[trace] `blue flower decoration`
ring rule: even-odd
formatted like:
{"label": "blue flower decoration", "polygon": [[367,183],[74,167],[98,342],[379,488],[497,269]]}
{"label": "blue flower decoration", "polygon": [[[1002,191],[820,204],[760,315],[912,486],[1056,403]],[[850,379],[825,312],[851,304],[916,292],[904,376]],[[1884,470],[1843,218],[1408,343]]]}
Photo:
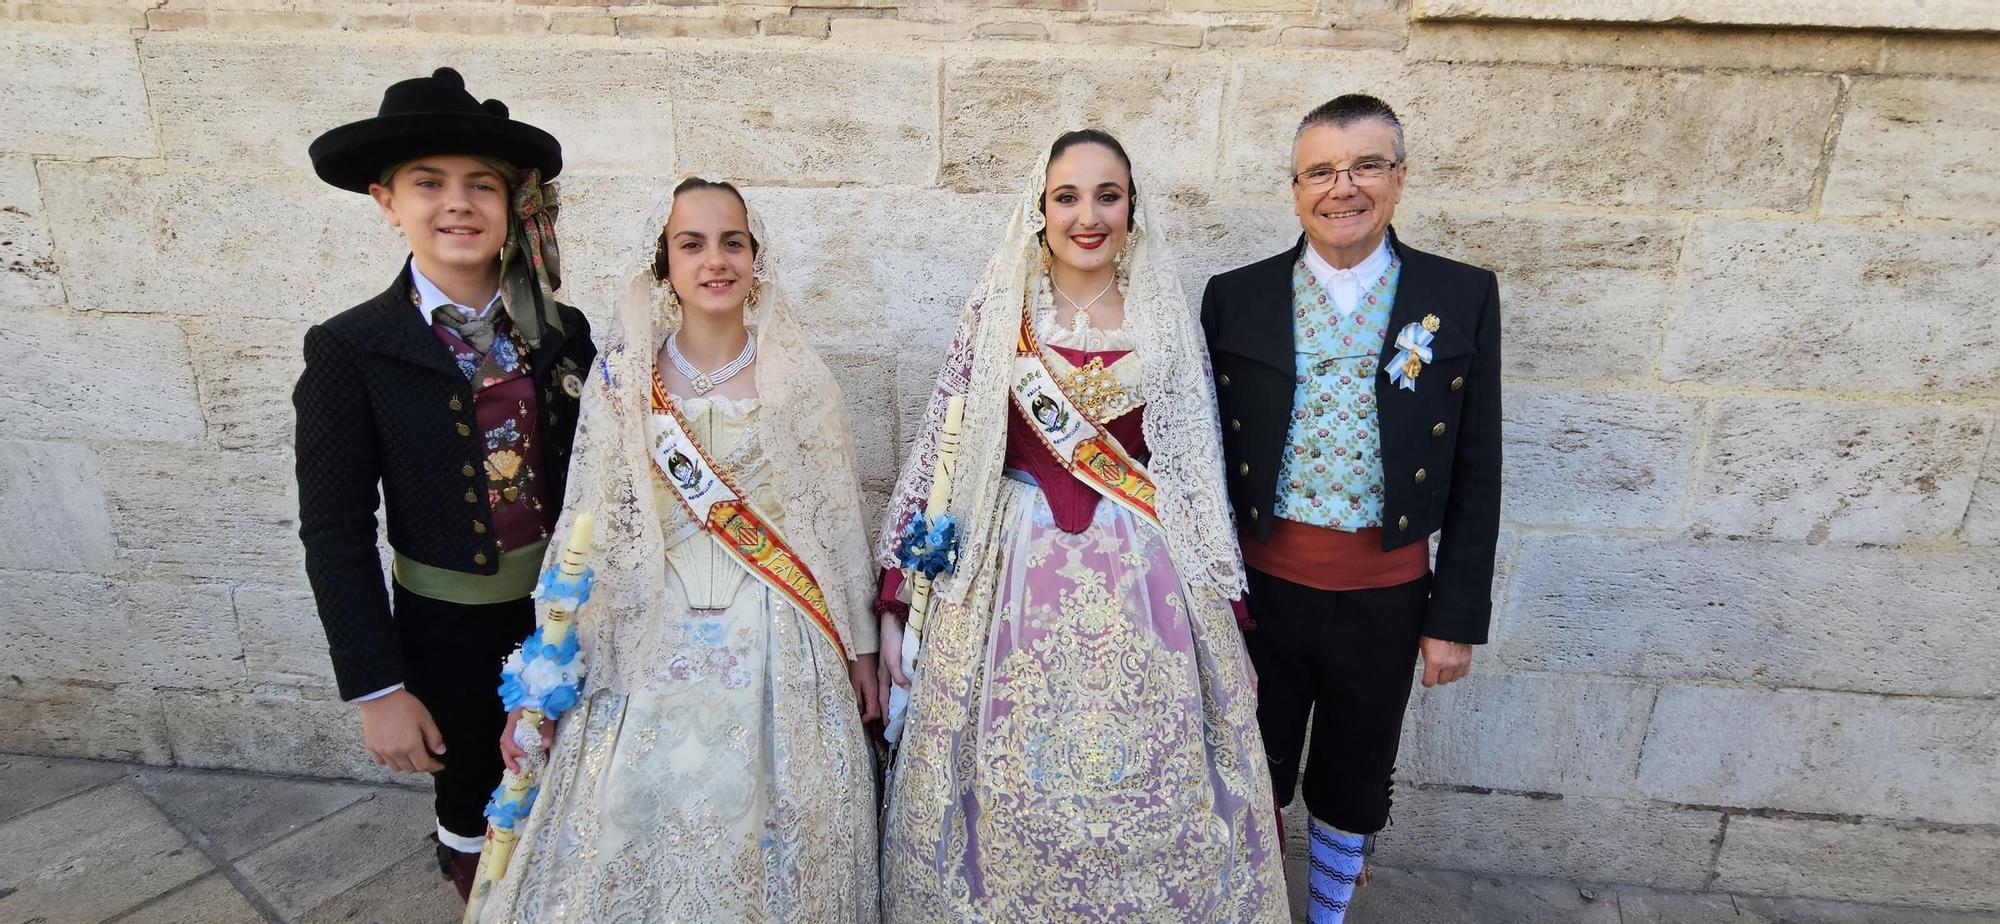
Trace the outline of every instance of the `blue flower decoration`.
{"label": "blue flower decoration", "polygon": [[927,578],[934,579],[938,574],[955,570],[958,549],[955,520],[948,514],[939,517],[933,524],[922,513],[912,515],[906,526],[898,547],[898,557],[903,567],[917,571]]}
{"label": "blue flower decoration", "polygon": [[[533,688],[523,676],[528,667],[538,662],[548,663],[560,668],[569,668],[580,654],[579,635],[574,632],[568,633],[561,643],[551,644],[543,640],[544,627],[537,627],[523,642],[520,648],[523,670],[515,671],[503,665],[498,693],[506,711],[527,707],[541,710],[551,721],[576,704],[580,696],[579,682],[566,681],[545,689]],[[577,671],[571,670],[563,673],[574,675]]]}
{"label": "blue flower decoration", "polygon": [[550,644],[543,641],[543,628],[537,627],[522,644],[522,653],[524,660],[547,659],[558,665],[567,665],[575,658],[580,649],[577,633],[573,632],[568,633],[560,644]]}
{"label": "blue flower decoration", "polygon": [[543,711],[550,720],[557,719],[565,712],[577,704],[578,693],[574,685],[563,684],[549,691],[543,698]]}
{"label": "blue flower decoration", "polygon": [[526,818],[530,813],[539,791],[539,787],[529,788],[518,801],[505,800],[506,788],[504,783],[494,791],[484,814],[495,828],[505,830],[513,830],[519,821]]}
{"label": "blue flower decoration", "polygon": [[510,712],[520,707],[528,694],[520,678],[511,671],[503,671],[501,683],[497,691],[503,702],[503,710]]}
{"label": "blue flower decoration", "polygon": [[573,612],[589,601],[595,575],[594,569],[586,568],[574,578],[564,577],[558,564],[543,571],[534,596],[552,607]]}

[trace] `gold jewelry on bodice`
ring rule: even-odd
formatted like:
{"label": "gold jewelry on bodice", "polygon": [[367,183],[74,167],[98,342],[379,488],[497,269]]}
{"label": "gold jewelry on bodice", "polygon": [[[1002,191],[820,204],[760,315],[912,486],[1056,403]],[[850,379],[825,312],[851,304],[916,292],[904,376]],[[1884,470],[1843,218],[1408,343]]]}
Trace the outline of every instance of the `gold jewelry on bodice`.
{"label": "gold jewelry on bodice", "polygon": [[1072,368],[1061,376],[1065,385],[1078,403],[1092,419],[1102,422],[1111,420],[1134,407],[1130,396],[1119,383],[1115,374],[1107,368],[1102,357],[1092,357],[1086,364]]}

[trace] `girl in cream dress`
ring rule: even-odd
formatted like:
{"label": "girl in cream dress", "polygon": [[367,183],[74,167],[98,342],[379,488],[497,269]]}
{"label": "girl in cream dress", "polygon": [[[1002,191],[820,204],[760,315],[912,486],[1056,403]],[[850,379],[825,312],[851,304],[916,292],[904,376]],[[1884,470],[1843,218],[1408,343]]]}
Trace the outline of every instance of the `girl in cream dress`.
{"label": "girl in cream dress", "polygon": [[[868,562],[844,405],[827,367],[806,344],[776,283],[761,229],[734,187],[691,178],[676,189],[666,220],[653,224],[655,265],[631,283],[586,391],[560,536],[577,513],[595,511],[594,588],[576,618],[588,674],[580,703],[562,718],[519,846],[486,911],[487,921],[878,922],[874,761],[862,727],[875,710],[876,630],[867,604]],[[719,494],[737,497],[747,518],[703,517],[699,507]],[[666,438],[676,416],[689,442]],[[791,554],[773,559],[773,539]]]}

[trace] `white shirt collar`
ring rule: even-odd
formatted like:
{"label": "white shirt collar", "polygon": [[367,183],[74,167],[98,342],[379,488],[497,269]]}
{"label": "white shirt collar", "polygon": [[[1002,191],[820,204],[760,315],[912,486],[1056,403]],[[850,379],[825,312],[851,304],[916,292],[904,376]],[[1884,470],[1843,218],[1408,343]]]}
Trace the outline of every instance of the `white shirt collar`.
{"label": "white shirt collar", "polygon": [[453,306],[468,318],[479,318],[489,313],[500,303],[501,297],[498,289],[483,308],[476,310],[456,303],[446,295],[416,267],[413,260],[409,264],[409,270],[418,295],[418,309],[425,327],[433,324],[434,309],[443,306]]}
{"label": "white shirt collar", "polygon": [[1361,282],[1365,289],[1388,268],[1392,257],[1386,233],[1376,250],[1350,271],[1338,270],[1327,261],[1307,242],[1304,248],[1308,269],[1325,285],[1329,285],[1343,273],[1352,272],[1351,278]]}

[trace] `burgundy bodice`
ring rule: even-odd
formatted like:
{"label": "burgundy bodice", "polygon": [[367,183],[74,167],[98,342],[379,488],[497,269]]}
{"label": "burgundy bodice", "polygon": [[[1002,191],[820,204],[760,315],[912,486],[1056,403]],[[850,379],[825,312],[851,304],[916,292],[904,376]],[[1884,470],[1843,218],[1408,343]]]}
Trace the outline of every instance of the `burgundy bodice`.
{"label": "burgundy bodice", "polygon": [[[1026,473],[1034,479],[1046,499],[1055,524],[1066,532],[1079,533],[1089,526],[1102,496],[1067,470],[1037,434],[1033,425],[1010,399],[1008,433],[1003,466]],[[1103,425],[1134,458],[1144,463],[1149,455],[1143,432],[1144,404]],[[898,599],[905,573],[897,569],[885,569],[876,603],[877,612],[893,614],[899,619],[907,618],[908,605]],[[1107,368],[1132,351],[1086,351],[1045,344],[1075,366],[1082,366],[1099,357]],[[1252,627],[1241,597],[1229,601],[1240,627]]]}
{"label": "burgundy bodice", "polygon": [[[1035,426],[1011,400],[1004,467],[1029,473],[1044,494],[1056,525],[1068,533],[1078,533],[1088,527],[1102,495],[1067,470],[1038,435]],[[1148,456],[1141,423],[1145,409],[1142,405],[1103,425],[1133,457],[1143,463]],[[1057,352],[1073,365],[1081,367],[1094,359],[1101,359],[1107,368],[1128,354],[1128,350],[1086,351],[1051,345],[1046,348]]]}

